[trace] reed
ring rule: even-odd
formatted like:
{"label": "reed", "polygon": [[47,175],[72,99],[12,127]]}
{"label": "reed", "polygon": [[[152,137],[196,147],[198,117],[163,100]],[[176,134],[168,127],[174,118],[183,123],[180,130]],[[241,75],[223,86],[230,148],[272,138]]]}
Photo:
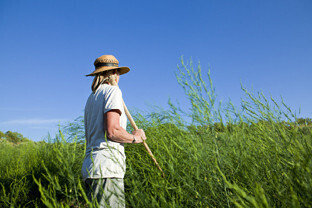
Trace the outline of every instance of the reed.
{"label": "reed", "polygon": [[[218,100],[209,72],[204,77],[200,65],[182,59],[176,74],[178,82],[184,90],[189,101],[190,111],[183,111],[180,106],[169,101],[168,109],[159,108],[147,113],[131,112],[137,125],[145,130],[149,145],[166,175],[164,179],[142,145],[126,145],[127,165],[125,180],[125,187],[127,207],[312,207],[312,201],[312,138],[311,124],[302,122],[291,108],[281,99],[268,98],[262,93],[251,92],[242,85],[243,98],[240,106],[234,106],[231,102],[223,103]],[[22,142],[18,146],[1,139],[0,148],[0,184],[0,207],[96,207],[97,205],[88,201],[85,192],[85,188],[80,175],[80,171],[85,149],[83,130],[83,118],[81,117],[63,127],[53,140],[42,142]]]}

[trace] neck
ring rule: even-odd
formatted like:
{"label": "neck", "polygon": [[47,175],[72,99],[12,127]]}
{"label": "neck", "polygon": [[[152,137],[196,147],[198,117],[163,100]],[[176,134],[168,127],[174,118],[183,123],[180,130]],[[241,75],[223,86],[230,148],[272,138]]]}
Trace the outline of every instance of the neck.
{"label": "neck", "polygon": [[117,81],[113,81],[112,83],[106,82],[104,82],[104,84],[111,85],[118,85]]}

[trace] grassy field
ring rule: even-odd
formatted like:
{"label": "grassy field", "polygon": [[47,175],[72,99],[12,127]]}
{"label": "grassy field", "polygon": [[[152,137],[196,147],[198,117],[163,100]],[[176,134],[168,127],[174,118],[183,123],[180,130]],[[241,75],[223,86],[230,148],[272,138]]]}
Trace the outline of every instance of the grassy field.
{"label": "grassy field", "polygon": [[[209,73],[203,79],[200,66],[190,62],[186,64],[182,61],[176,76],[190,102],[190,110],[186,112],[182,111],[179,106],[170,102],[168,110],[158,110],[148,113],[133,112],[137,125],[146,131],[149,146],[166,174],[164,179],[142,145],[126,145],[127,169],[125,180],[125,187],[127,207],[312,207],[312,138],[311,119],[298,119],[296,115],[282,100],[278,102],[272,98],[267,98],[261,93],[252,93],[242,86],[243,97],[241,106],[236,107],[230,102],[224,104],[218,101]],[[80,171],[84,155],[85,148],[83,130],[83,118],[79,118],[73,122],[61,128],[62,132],[50,141],[42,142],[25,141],[17,144],[1,138],[0,147],[0,207],[97,207],[86,199],[84,184],[81,179]]]}

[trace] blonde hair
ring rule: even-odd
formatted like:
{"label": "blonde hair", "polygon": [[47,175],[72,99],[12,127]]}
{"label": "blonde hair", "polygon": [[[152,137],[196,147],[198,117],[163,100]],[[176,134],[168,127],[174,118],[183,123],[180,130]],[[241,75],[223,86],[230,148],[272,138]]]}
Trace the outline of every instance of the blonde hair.
{"label": "blonde hair", "polygon": [[104,83],[105,83],[113,85],[115,84],[115,80],[117,79],[117,69],[113,69],[115,70],[110,70],[102,72],[98,74],[96,74],[93,80],[91,88],[94,93],[100,85]]}

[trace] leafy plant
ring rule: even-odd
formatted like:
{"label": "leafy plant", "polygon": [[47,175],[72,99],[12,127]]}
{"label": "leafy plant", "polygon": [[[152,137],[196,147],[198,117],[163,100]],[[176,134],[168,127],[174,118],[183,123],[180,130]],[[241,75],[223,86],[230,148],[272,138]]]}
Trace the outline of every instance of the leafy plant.
{"label": "leafy plant", "polygon": [[[292,109],[281,99],[268,98],[262,93],[251,92],[242,86],[243,98],[240,106],[234,106],[231,102],[223,103],[218,101],[209,72],[203,78],[201,67],[191,61],[186,62],[182,59],[176,74],[178,82],[184,90],[189,102],[190,109],[184,112],[179,105],[168,101],[169,109],[155,108],[151,112],[143,113],[138,111],[132,112],[138,126],[144,129],[148,139],[147,141],[167,177],[163,178],[142,145],[125,144],[127,168],[125,182],[126,207],[312,207],[312,201],[312,132],[310,123],[311,119],[300,119]],[[78,118],[62,128],[54,140],[43,142],[18,141],[14,146],[8,142],[0,142],[0,207],[97,207],[96,203],[88,201],[80,173],[85,150],[83,124],[83,117]]]}

